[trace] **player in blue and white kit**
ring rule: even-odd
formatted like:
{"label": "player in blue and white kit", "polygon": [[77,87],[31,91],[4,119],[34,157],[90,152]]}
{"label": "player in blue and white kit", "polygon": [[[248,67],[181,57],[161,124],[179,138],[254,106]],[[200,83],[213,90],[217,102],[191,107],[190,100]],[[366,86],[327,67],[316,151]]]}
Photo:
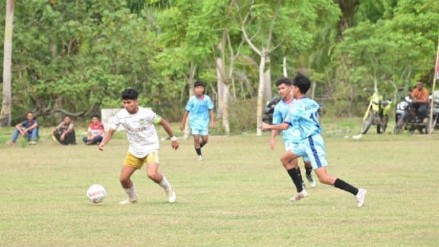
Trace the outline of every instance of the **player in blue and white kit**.
{"label": "player in blue and white kit", "polygon": [[[321,183],[327,184],[351,193],[356,196],[358,208],[364,206],[366,190],[361,188],[357,188],[347,183],[341,179],[332,176],[327,173],[326,167],[327,165],[324,143],[321,133],[321,129],[318,116],[319,105],[313,100],[306,97],[306,93],[311,85],[311,81],[303,75],[299,74],[294,78],[292,91],[293,95],[296,100],[291,106],[289,113],[284,123],[276,125],[263,124],[261,129],[284,130],[290,128],[292,140],[293,144],[288,152],[289,156],[283,157],[282,162],[288,162],[292,159],[296,159],[299,157],[306,157],[310,160],[311,164]],[[306,196],[304,193],[299,193],[291,199],[296,202]],[[293,174],[295,184],[297,181],[297,175]]]}
{"label": "player in blue and white kit", "polygon": [[189,115],[189,125],[190,131],[193,136],[194,140],[194,146],[199,160],[203,160],[201,148],[207,144],[208,140],[209,127],[214,128],[214,115],[213,110],[214,106],[212,101],[209,96],[204,94],[205,88],[204,82],[198,79],[194,84],[194,94],[188,101],[186,105],[184,114],[180,125],[180,129],[183,130],[185,126],[187,119]]}
{"label": "player in blue and white kit", "polygon": [[[291,87],[292,83],[290,79],[284,77],[276,81],[276,84],[278,91],[279,96],[282,98],[280,102],[274,108],[272,124],[276,125],[277,124],[283,123],[288,113],[290,107],[294,100],[291,91]],[[309,161],[305,160],[304,161],[306,172],[306,177],[311,187],[315,187],[315,182],[312,176],[312,167]],[[285,150],[288,151],[291,144],[291,140],[290,129],[282,131],[282,134],[285,147]],[[302,184],[303,182],[301,175],[300,169],[297,163],[299,159],[294,159],[290,162],[295,162],[295,165],[289,163],[288,162],[284,168],[287,170],[288,174],[291,174],[291,169],[299,169],[298,173]],[[271,140],[270,143],[271,149],[274,149],[278,132],[277,130],[272,130]],[[297,188],[297,192],[301,192],[303,188],[301,186]]]}

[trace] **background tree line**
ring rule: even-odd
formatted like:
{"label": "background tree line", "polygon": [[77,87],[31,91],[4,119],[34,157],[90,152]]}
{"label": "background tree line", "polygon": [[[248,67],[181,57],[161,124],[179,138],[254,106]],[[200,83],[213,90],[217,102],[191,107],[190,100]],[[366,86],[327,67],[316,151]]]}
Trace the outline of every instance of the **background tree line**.
{"label": "background tree line", "polygon": [[[292,76],[298,71],[307,74],[315,83],[310,94],[322,104],[326,113],[336,116],[353,116],[361,113],[374,87],[391,99],[395,99],[398,90],[407,91],[419,79],[428,85],[432,82],[439,26],[439,0],[316,0],[312,1],[292,0],[115,0],[93,1],[32,0],[24,1],[7,0],[6,5],[15,1],[12,46],[11,99],[12,119],[4,114],[5,102],[5,82],[3,77],[2,112],[0,126],[6,126],[21,118],[24,112],[32,110],[47,124],[53,124],[60,114],[70,114],[79,118],[87,117],[103,108],[120,107],[119,94],[125,87],[135,87],[142,92],[141,104],[151,107],[171,121],[177,121],[181,116],[185,102],[191,93],[194,80],[202,79],[208,84],[206,92],[216,100],[217,113],[225,133],[253,129],[260,124],[264,103],[272,97],[274,81],[281,76]],[[0,22],[5,25],[7,10],[7,6],[0,8]],[[3,58],[5,48],[2,42],[0,52]],[[0,38],[4,41],[5,33],[0,31]]]}

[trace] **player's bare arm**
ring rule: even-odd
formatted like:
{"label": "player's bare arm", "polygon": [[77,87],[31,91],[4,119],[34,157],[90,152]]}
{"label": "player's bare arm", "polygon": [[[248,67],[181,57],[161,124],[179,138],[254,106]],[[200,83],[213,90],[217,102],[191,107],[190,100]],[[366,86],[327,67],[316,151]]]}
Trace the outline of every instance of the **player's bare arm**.
{"label": "player's bare arm", "polygon": [[175,136],[174,135],[169,123],[169,122],[162,118],[161,119],[159,123],[163,128],[170,138],[172,147],[173,149],[177,150],[179,146],[179,144]]}
{"label": "player's bare arm", "polygon": [[214,115],[213,110],[209,110],[210,120],[210,128],[215,128]]}
{"label": "player's bare arm", "polygon": [[284,130],[288,129],[289,125],[288,123],[283,123],[274,125],[265,123],[263,122],[261,125],[261,130]]}
{"label": "player's bare arm", "polygon": [[182,132],[185,126],[186,121],[189,113],[188,111],[185,111],[181,122],[180,125],[180,129]]}
{"label": "player's bare arm", "polygon": [[276,130],[272,130],[271,135],[270,144],[270,148],[273,149],[275,148],[276,141],[276,137],[278,133],[278,131]]}
{"label": "player's bare arm", "polygon": [[102,141],[99,145],[99,150],[104,151],[104,147],[111,139],[116,130],[112,129],[108,129],[110,130],[104,135],[104,139]]}

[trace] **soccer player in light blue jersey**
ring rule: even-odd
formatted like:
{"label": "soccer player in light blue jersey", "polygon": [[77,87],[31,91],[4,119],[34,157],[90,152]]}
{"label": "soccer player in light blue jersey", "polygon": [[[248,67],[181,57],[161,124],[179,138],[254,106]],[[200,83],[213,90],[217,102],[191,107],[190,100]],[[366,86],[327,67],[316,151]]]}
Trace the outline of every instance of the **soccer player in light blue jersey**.
{"label": "soccer player in light blue jersey", "polygon": [[[306,93],[311,85],[311,81],[301,73],[294,78],[292,90],[293,96],[296,100],[291,106],[288,115],[283,123],[276,125],[271,125],[263,123],[262,129],[282,130],[290,129],[290,134],[294,139],[293,144],[287,154],[282,159],[282,163],[290,162],[291,159],[296,159],[299,157],[307,157],[311,162],[313,168],[321,183],[327,184],[346,191],[356,196],[358,208],[364,206],[366,190],[361,188],[357,188],[339,178],[334,177],[328,174],[326,168],[327,164],[324,143],[321,133],[321,129],[318,116],[319,105],[313,100],[306,97]],[[306,190],[305,193],[299,193],[290,200],[297,201],[306,196]],[[297,177],[294,173],[293,175]]]}
{"label": "soccer player in light blue jersey", "polygon": [[[277,87],[279,96],[282,98],[279,102],[274,109],[273,118],[272,122],[274,125],[283,123],[288,113],[290,107],[293,102],[293,96],[291,92],[292,83],[290,79],[284,77],[276,81],[276,85]],[[297,192],[301,192],[304,188],[302,186],[303,182],[299,166],[298,165],[298,159],[294,159],[284,165],[284,167],[287,171],[294,183],[293,177],[295,172],[291,169],[298,169],[297,173],[299,177],[300,183],[298,188],[296,185]],[[312,176],[312,167],[310,161],[304,161],[306,172],[306,177],[311,187],[315,187],[315,182]],[[290,129],[282,131],[283,140],[287,152],[292,144],[293,138],[290,134]],[[271,149],[275,148],[276,141],[276,137],[278,134],[278,130],[272,130],[271,138],[270,143]],[[291,162],[294,163],[296,164],[291,164]]]}
{"label": "soccer player in light blue jersey", "polygon": [[197,80],[194,84],[194,94],[188,101],[186,105],[184,114],[180,125],[180,129],[183,130],[186,123],[186,121],[189,115],[189,127],[194,139],[194,147],[197,154],[199,160],[203,160],[201,148],[207,144],[208,140],[209,127],[214,128],[214,115],[213,110],[214,106],[212,101],[209,96],[204,94],[205,90],[205,86],[203,81]]}

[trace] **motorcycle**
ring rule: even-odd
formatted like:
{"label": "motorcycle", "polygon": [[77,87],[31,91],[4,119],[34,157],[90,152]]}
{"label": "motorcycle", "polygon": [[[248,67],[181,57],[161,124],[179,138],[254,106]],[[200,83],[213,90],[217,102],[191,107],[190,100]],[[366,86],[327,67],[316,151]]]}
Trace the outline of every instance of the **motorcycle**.
{"label": "motorcycle", "polygon": [[383,98],[378,92],[374,92],[369,98],[369,103],[367,109],[363,118],[363,124],[361,134],[366,134],[372,125],[376,125],[378,134],[384,133],[386,130],[389,118],[389,111],[391,108],[392,101],[388,100],[383,100]]}
{"label": "motorcycle", "polygon": [[[431,131],[439,129],[439,121],[438,123],[439,117],[439,90],[435,90],[437,91],[434,91],[432,96],[430,96],[430,100],[433,100],[433,104],[432,119],[432,126]],[[430,115],[430,112],[429,113]]]}
{"label": "motorcycle", "polygon": [[267,103],[264,109],[264,112],[262,120],[263,122],[271,124],[272,122],[274,110],[275,106],[280,102],[281,98],[277,97],[275,97],[268,102]]}
{"label": "motorcycle", "polygon": [[406,130],[412,133],[417,130],[421,133],[427,134],[432,133],[434,129],[439,129],[438,117],[439,119],[439,89],[433,93],[433,96],[430,96],[430,100],[433,100],[433,104],[432,125],[429,125],[430,117],[431,103],[428,104],[428,112],[427,116],[423,119],[420,118],[417,109],[417,105],[415,105],[420,103],[414,103],[410,97],[411,96],[406,96],[402,101],[397,104],[395,114],[395,122],[394,133],[399,134]]}

